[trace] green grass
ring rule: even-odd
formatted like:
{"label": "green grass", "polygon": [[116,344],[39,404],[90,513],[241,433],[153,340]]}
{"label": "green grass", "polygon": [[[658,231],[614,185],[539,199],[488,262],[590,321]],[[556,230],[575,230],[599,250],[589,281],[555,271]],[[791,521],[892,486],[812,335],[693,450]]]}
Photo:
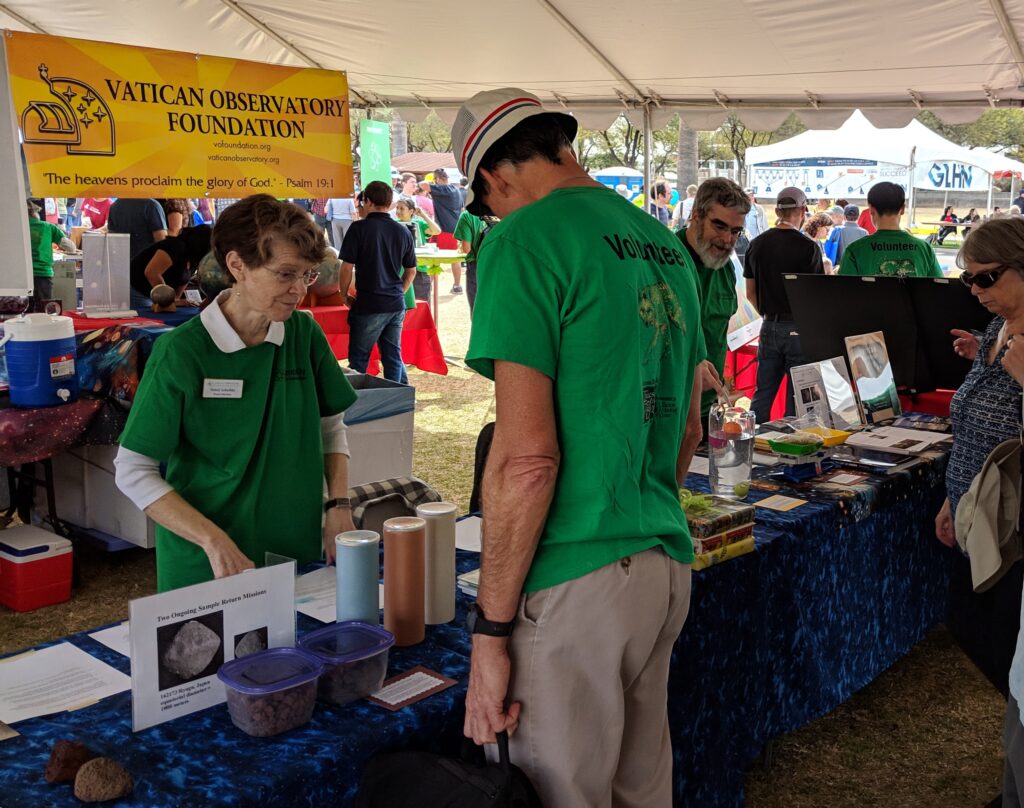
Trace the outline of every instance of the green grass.
{"label": "green grass", "polygon": [[[980,808],[996,795],[1000,781],[1002,699],[964,657],[945,630],[940,628],[888,671],[832,713],[774,743],[774,765],[753,764],[746,777],[747,808]],[[472,482],[474,445],[481,425],[493,419],[493,385],[467,370],[452,366],[446,378],[413,370],[409,377],[418,390],[413,472],[466,510]],[[110,555],[85,550],[78,553],[82,581],[69,603],[20,615],[0,608],[0,653],[6,653],[127,617],[127,601],[155,591],[153,554],[142,550]],[[441,343],[449,357],[464,357],[468,342],[469,324],[467,298],[442,295],[440,325]]]}

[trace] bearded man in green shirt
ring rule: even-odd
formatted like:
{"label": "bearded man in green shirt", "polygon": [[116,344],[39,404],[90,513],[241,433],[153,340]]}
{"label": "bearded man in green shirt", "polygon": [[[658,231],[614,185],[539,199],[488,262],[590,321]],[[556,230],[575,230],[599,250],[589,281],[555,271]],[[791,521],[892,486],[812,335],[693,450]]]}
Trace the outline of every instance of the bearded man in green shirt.
{"label": "bearded man in green shirt", "polygon": [[727,178],[711,178],[701,184],[695,197],[689,222],[677,235],[687,249],[694,263],[701,306],[701,323],[708,358],[701,367],[705,377],[705,389],[701,399],[702,428],[706,430],[707,417],[720,388],[727,350],[728,323],[738,307],[735,274],[731,259],[738,237],[744,232],[746,216],[751,207],[750,199],[740,186]]}
{"label": "bearded man in green shirt", "polygon": [[868,192],[867,200],[877,231],[848,245],[842,256],[838,275],[905,277],[944,277],[932,246],[901,229],[900,220],[905,210],[905,193],[902,187],[891,182],[885,181],[876,184]]}
{"label": "bearded man in green shirt", "polygon": [[452,143],[463,174],[469,178],[468,211],[501,217],[479,248],[477,295],[467,365],[495,381],[496,426],[483,477],[483,528],[479,595],[470,612],[472,651],[464,733],[479,743],[494,743],[496,732],[509,731],[511,758],[528,773],[544,805],[577,808],[614,803],[621,808],[671,805],[672,757],[665,699],[671,650],[688,612],[692,542],[678,500],[678,475],[686,473],[699,437],[700,378],[694,371],[705,355],[695,274],[687,252],[668,228],[588,176],[571,149],[577,121],[568,115],[545,111],[536,97],[514,87],[477,94],[462,107],[453,126]]}

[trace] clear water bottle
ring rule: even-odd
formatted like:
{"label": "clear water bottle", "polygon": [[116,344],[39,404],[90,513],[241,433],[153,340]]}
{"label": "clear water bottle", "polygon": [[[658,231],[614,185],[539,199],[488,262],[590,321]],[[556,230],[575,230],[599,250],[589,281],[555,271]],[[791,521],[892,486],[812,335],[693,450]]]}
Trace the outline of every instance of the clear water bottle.
{"label": "clear water bottle", "polygon": [[750,488],[756,419],[754,412],[720,403],[712,407],[708,417],[709,480],[713,494],[740,500],[745,499]]}

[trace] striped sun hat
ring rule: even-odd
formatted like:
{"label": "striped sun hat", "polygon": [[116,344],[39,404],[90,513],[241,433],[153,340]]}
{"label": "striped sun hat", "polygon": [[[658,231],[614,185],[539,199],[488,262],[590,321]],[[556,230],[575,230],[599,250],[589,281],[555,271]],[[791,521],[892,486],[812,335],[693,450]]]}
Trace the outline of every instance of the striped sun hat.
{"label": "striped sun hat", "polygon": [[468,179],[466,207],[470,209],[473,199],[472,187],[478,166],[489,148],[522,121],[534,115],[546,114],[555,115],[563,127],[570,141],[575,137],[578,125],[576,119],[570,115],[545,109],[538,98],[532,94],[517,88],[504,88],[477,93],[460,108],[452,129],[452,147],[461,171]]}

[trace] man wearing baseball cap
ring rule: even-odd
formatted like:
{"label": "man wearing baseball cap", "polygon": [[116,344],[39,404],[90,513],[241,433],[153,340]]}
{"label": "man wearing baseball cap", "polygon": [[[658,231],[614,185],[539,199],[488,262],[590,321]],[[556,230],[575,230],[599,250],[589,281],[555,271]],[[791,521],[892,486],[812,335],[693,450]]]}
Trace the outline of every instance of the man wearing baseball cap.
{"label": "man wearing baseball cap", "polygon": [[[753,240],[745,256],[744,273],[748,301],[762,314],[755,396],[752,403],[759,424],[770,420],[770,412],[780,384],[794,366],[804,363],[800,342],[783,284],[783,275],[797,273],[824,274],[821,248],[801,231],[807,210],[807,197],[798,187],[788,187],[779,192],[776,205],[777,226]],[[786,415],[796,414],[792,386],[788,387]]]}
{"label": "man wearing baseball cap", "polygon": [[458,113],[452,135],[454,153],[469,181],[468,211],[499,216],[478,254],[478,289],[467,365],[494,380],[498,419],[483,479],[483,540],[479,595],[469,614],[473,645],[464,733],[479,743],[494,743],[496,731],[511,732],[511,759],[528,773],[545,805],[560,806],[670,806],[672,758],[665,700],[670,653],[688,612],[692,542],[678,502],[677,474],[685,475],[699,436],[700,379],[694,371],[704,354],[694,268],[685,249],[668,228],[588,176],[571,150],[577,122],[566,114],[546,111],[530,93],[510,88],[476,94]]}

